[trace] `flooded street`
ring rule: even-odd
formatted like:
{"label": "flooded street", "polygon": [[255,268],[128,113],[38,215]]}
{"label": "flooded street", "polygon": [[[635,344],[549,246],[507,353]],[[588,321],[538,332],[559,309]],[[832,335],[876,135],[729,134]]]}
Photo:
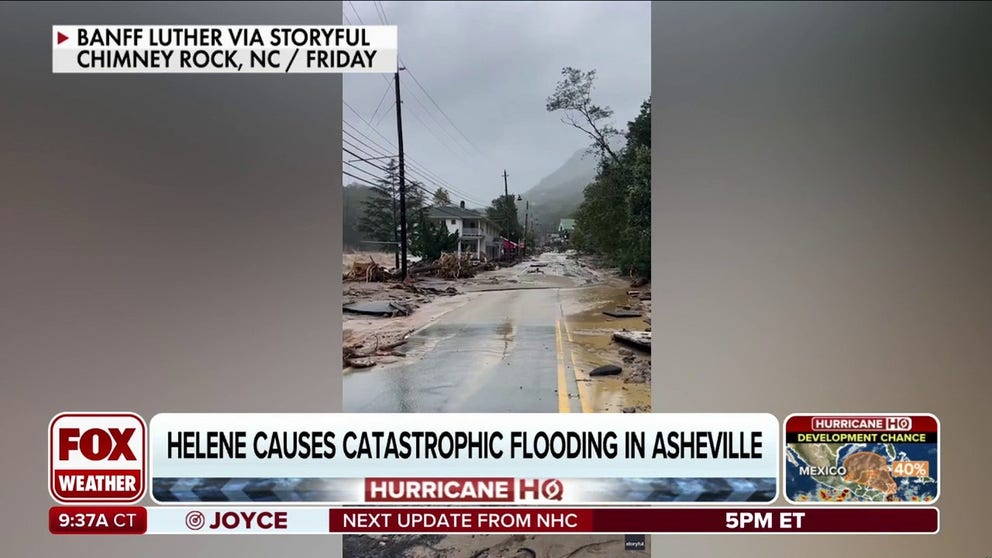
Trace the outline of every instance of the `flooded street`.
{"label": "flooded street", "polygon": [[[486,273],[458,285],[467,293],[446,300],[441,309],[426,307],[427,322],[416,323],[402,350],[405,356],[367,369],[347,371],[344,377],[345,411],[352,412],[650,412],[650,356],[622,348],[609,338],[614,330],[646,328],[645,317],[613,318],[601,312],[632,304],[625,283],[584,265],[562,253],[545,253],[538,260]],[[624,371],[618,376],[590,377],[588,372],[604,364],[621,365]]]}

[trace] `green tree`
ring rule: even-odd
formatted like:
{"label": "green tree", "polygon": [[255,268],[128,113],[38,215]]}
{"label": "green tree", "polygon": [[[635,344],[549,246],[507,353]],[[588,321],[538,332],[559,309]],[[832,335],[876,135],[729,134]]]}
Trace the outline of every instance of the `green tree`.
{"label": "green tree", "polygon": [[437,206],[444,206],[451,205],[452,203],[449,192],[442,187],[437,187],[432,196],[432,205]]}
{"label": "green tree", "polygon": [[407,211],[407,229],[408,247],[413,254],[412,246],[416,243],[418,238],[421,233],[421,225],[427,218],[429,211],[426,194],[429,193],[419,181],[406,180],[406,193],[405,194]]}
{"label": "green tree", "polygon": [[440,257],[443,252],[451,252],[457,250],[458,236],[456,232],[448,233],[446,226],[442,223],[435,223],[430,220],[426,211],[418,213],[417,233],[411,246],[412,253],[427,260],[434,260]]}
{"label": "green tree", "polygon": [[[379,179],[364,203],[364,209],[357,228],[364,236],[364,240],[388,243],[389,248],[396,251],[396,266],[399,266],[400,231],[401,227],[400,214],[401,209],[399,188],[398,165],[395,159],[390,159],[384,170],[384,176]],[[404,196],[407,216],[407,234],[408,246],[412,245],[416,237],[421,214],[427,210],[423,184],[406,179]]]}
{"label": "green tree", "polygon": [[390,159],[385,170],[385,176],[381,177],[373,187],[369,196],[365,201],[363,214],[358,223],[358,229],[364,236],[364,240],[390,244],[393,249],[399,244],[398,166],[395,159]]}
{"label": "green tree", "polygon": [[500,235],[514,242],[518,242],[523,235],[523,229],[520,223],[515,197],[512,195],[504,195],[493,200],[491,206],[486,209],[486,214],[488,219],[499,226]]}
{"label": "green tree", "polygon": [[585,188],[583,201],[575,213],[576,225],[571,238],[572,245],[581,250],[606,256],[610,262],[631,276],[650,277],[650,250],[651,102],[650,98],[643,102],[638,116],[627,125],[624,148],[617,150],[611,148],[610,139],[621,134],[608,122],[613,110],[593,104],[591,99],[595,70],[585,72],[572,68],[564,68],[563,77],[547,104],[547,111],[565,111],[566,117],[562,120],[587,134],[592,142],[592,149],[600,155],[599,169],[595,180]]}
{"label": "green tree", "polygon": [[614,113],[608,106],[599,106],[592,102],[591,95],[597,70],[584,71],[571,67],[566,67],[561,71],[562,76],[553,94],[547,98],[546,107],[548,112],[562,111],[564,115],[562,121],[582,131],[593,140],[592,150],[599,153],[601,157],[608,157],[614,162],[620,162],[609,142],[621,134],[607,121]]}

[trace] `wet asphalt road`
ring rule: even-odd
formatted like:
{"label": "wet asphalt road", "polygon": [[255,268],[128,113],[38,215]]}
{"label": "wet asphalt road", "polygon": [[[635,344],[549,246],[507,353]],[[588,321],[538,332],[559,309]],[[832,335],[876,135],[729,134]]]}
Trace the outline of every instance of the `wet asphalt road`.
{"label": "wet asphalt road", "polygon": [[471,293],[467,303],[443,316],[431,325],[413,334],[404,350],[411,354],[401,362],[346,374],[344,378],[344,406],[346,412],[578,412],[583,410],[568,350],[563,349],[566,334],[560,302],[561,296],[569,296],[570,289],[546,288]]}

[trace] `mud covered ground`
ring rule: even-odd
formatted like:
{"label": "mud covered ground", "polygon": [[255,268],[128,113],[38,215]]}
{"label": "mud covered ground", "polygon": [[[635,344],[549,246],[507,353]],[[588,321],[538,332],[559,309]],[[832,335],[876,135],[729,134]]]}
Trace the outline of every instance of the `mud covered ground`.
{"label": "mud covered ground", "polygon": [[[522,351],[529,338],[524,332],[552,331],[550,343],[543,343],[545,351],[559,352],[562,365],[575,377],[585,412],[650,412],[650,353],[618,343],[611,338],[613,331],[650,329],[650,284],[632,288],[629,281],[595,261],[570,254],[546,253],[513,266],[484,272],[472,278],[458,280],[420,279],[412,285],[350,281],[344,283],[344,301],[392,300],[406,305],[412,311],[408,316],[378,317],[343,313],[344,344],[366,352],[378,346],[392,346],[399,340],[411,340],[375,357],[373,368],[346,368],[345,374],[379,373],[426,359],[440,359],[433,368],[451,369],[453,374],[472,366],[473,350],[481,351],[476,358],[488,358],[488,343],[470,336],[485,336],[489,325],[495,342],[500,335],[520,330],[515,340]],[[442,341],[446,344],[458,343],[466,350],[429,354],[438,347],[441,330],[456,332]],[[361,383],[365,397],[377,389],[391,390],[391,377]],[[589,377],[589,371],[606,364],[621,366],[622,372],[617,376]],[[613,318],[602,313],[616,308],[641,312],[639,317]],[[417,386],[415,379],[406,378],[404,389],[430,390],[430,386]],[[554,361],[541,365],[554,373]],[[509,296],[516,292],[533,293],[527,296]],[[555,333],[563,339],[556,348]]]}

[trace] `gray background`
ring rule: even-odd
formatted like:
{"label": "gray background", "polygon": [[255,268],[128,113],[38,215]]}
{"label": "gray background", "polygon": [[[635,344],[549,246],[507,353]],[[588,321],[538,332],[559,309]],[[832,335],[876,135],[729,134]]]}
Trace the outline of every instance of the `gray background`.
{"label": "gray background", "polygon": [[234,4],[132,3],[1,4],[0,111],[2,310],[0,314],[1,421],[8,435],[0,460],[4,483],[1,529],[4,556],[98,555],[103,556],[339,556],[340,537],[55,537],[47,534],[46,429],[51,416],[62,410],[134,410],[146,417],[160,411],[337,411],[341,410],[340,349],[340,215],[341,77],[329,75],[51,75],[52,24],[340,24],[341,4],[331,3]]}
{"label": "gray background", "polygon": [[[981,5],[662,5],[653,9],[655,332],[654,406],[657,411],[890,411],[933,411],[943,426],[942,534],[932,537],[656,537],[658,556],[832,556],[847,544],[883,556],[987,556],[991,551],[982,488],[986,469],[992,294],[989,98],[989,8]],[[0,418],[6,428],[2,528],[5,556],[79,554],[113,556],[339,554],[335,537],[59,538],[46,533],[45,459],[47,422],[57,411],[117,408],[142,412],[210,410],[332,411],[340,408],[339,227],[340,125],[340,78],[323,76],[51,76],[50,26],[54,23],[336,23],[341,5],[325,4],[86,4],[0,4],[3,82],[0,86],[0,249],[2,253],[0,332]]]}
{"label": "gray background", "polygon": [[992,358],[992,74],[988,70],[992,40],[992,6],[975,4],[654,4],[653,9],[653,382],[654,411],[771,411],[781,418],[802,411],[930,411],[942,419],[941,532],[938,536],[785,537],[781,536],[655,537],[655,556],[835,556],[848,547],[863,555],[984,557],[992,554],[989,505],[982,488],[989,458],[989,364]]}

